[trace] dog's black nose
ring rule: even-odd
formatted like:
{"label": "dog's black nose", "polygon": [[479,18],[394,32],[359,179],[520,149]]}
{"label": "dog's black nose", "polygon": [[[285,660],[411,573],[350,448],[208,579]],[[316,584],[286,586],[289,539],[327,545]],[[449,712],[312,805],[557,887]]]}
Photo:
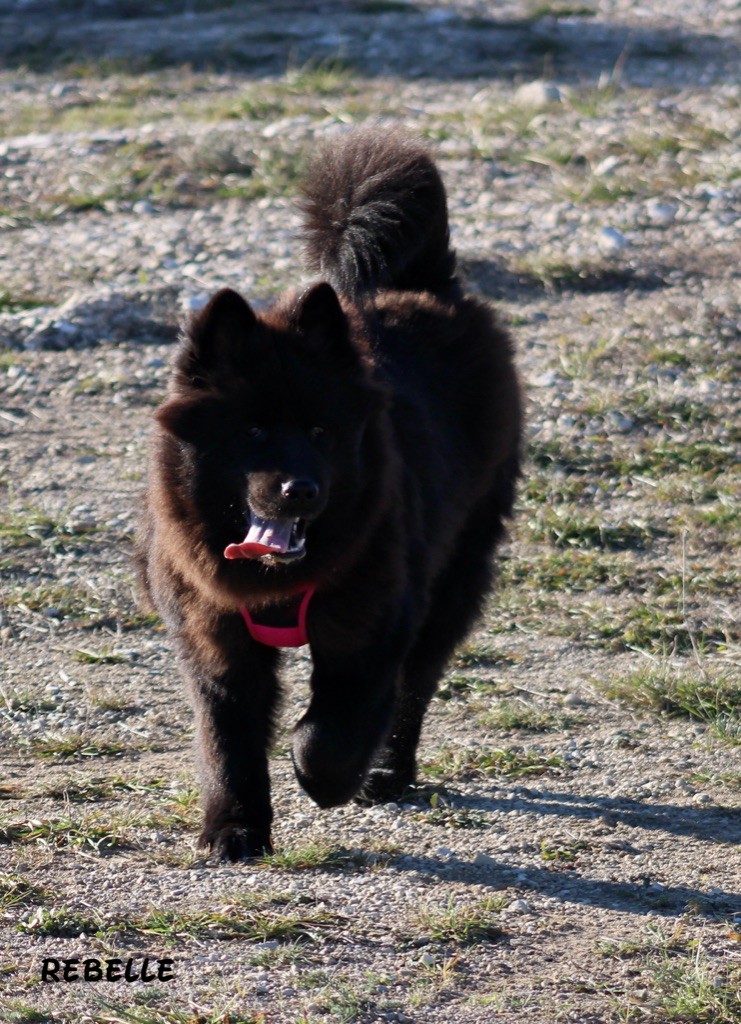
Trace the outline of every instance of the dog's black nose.
{"label": "dog's black nose", "polygon": [[314,481],[305,479],[294,479],[283,482],[281,486],[281,493],[284,498],[289,501],[294,502],[310,503],[315,501],[319,494],[319,487]]}

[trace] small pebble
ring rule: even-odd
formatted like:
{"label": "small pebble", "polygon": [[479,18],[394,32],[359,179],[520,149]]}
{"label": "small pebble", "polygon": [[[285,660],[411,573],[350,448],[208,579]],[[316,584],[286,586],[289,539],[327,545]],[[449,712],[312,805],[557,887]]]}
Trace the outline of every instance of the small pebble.
{"label": "small pebble", "polygon": [[614,172],[623,162],[622,158],[614,155],[609,155],[593,168],[593,173],[598,176],[608,176],[614,173]]}
{"label": "small pebble", "polygon": [[658,200],[650,200],[646,205],[646,213],[650,221],[655,224],[661,226],[666,226],[672,223],[675,219],[678,209],[676,204],[669,203]]}
{"label": "small pebble", "polygon": [[509,904],[504,908],[504,912],[508,914],[526,914],[530,912],[530,908],[526,901],[520,899],[516,899]]}
{"label": "small pebble", "polygon": [[604,227],[600,229],[598,237],[598,243],[601,249],[608,253],[621,251],[629,245],[629,242],[625,235],[618,230],[612,227]]}
{"label": "small pebble", "polygon": [[536,109],[541,109],[555,103],[561,102],[562,98],[561,90],[555,83],[541,80],[537,80],[521,85],[514,94],[514,102],[520,106]]}
{"label": "small pebble", "polygon": [[205,294],[200,293],[187,296],[184,297],[182,305],[186,312],[197,312],[204,308],[208,301],[209,296]]}

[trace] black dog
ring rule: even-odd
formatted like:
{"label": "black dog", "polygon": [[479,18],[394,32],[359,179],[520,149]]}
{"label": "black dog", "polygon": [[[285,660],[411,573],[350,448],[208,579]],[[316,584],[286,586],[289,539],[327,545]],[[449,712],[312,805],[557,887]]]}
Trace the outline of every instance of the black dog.
{"label": "black dog", "polygon": [[472,624],[490,584],[490,557],[511,508],[519,464],[520,398],[509,340],[487,305],[464,295],[454,275],[444,187],[426,150],[396,131],[358,130],[320,151],[304,188],[305,240],[309,267],[322,282],[289,294],[259,317],[235,291],[221,290],[191,323],[177,354],[168,400],[158,410],[146,504],[139,537],[138,560],[143,586],[168,627],[192,695],[196,718],[205,822],[200,842],[230,860],[270,851],[271,811],[267,757],[278,694],[278,647],[309,642],[313,663],[310,704],[293,733],[293,762],[302,787],[322,808],[360,797],[379,802],[397,797],[415,780],[415,755],[424,713],[450,655]]}

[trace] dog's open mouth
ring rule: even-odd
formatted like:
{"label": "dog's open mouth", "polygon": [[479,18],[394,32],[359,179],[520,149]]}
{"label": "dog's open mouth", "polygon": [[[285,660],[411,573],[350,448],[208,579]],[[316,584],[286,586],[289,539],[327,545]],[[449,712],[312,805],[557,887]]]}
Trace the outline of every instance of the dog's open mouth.
{"label": "dog's open mouth", "polygon": [[228,559],[257,559],[268,557],[277,561],[290,561],[300,559],[305,553],[306,521],[299,518],[291,519],[262,519],[251,511],[249,528],[244,540],[237,544],[229,544],[224,551],[224,556]]}

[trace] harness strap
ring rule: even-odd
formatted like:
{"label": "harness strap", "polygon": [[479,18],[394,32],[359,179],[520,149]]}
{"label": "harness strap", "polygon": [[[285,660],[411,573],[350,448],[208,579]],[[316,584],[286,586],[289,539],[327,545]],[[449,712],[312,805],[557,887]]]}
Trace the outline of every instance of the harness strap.
{"label": "harness strap", "polygon": [[316,590],[316,585],[310,585],[295,593],[288,602],[272,606],[253,613],[245,606],[239,608],[251,637],[262,644],[273,647],[298,647],[308,644],[306,621],[309,603]]}

